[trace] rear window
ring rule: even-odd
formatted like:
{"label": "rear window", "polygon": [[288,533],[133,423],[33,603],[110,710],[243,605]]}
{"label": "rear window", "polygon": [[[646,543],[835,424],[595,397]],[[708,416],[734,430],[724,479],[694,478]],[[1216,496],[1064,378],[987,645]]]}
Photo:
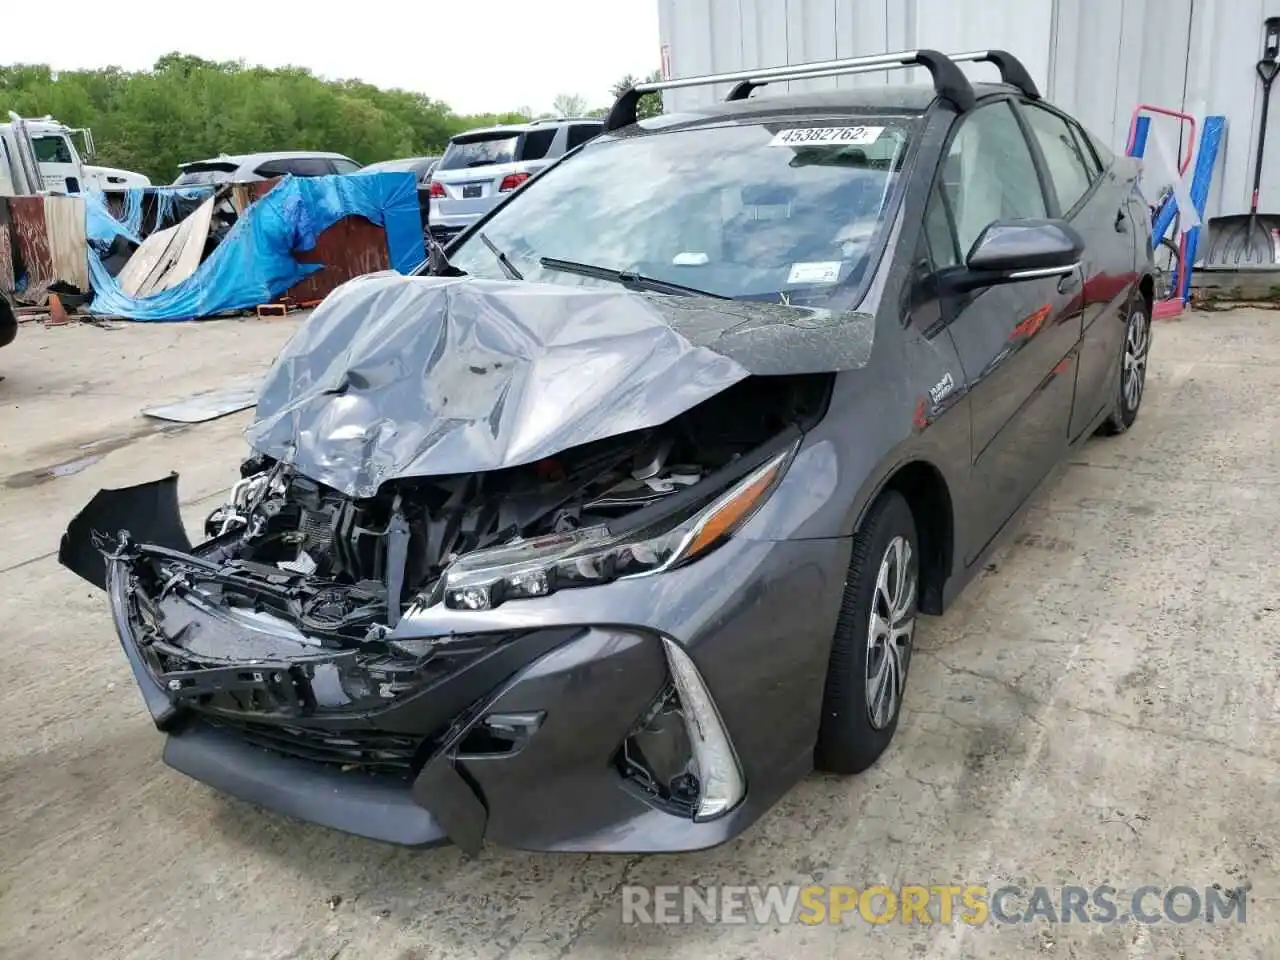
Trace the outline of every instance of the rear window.
{"label": "rear window", "polygon": [[498,164],[510,163],[515,160],[518,143],[520,138],[518,134],[496,134],[492,136],[459,138],[449,143],[437,169],[442,170],[449,170]]}
{"label": "rear window", "polygon": [[331,162],[336,173],[341,174],[348,174],[362,169],[360,164],[345,158],[334,158]]}
{"label": "rear window", "polygon": [[214,184],[228,182],[239,166],[232,162],[212,162],[204,163],[190,164],[184,167],[179,177],[174,181],[174,185],[191,185]]}

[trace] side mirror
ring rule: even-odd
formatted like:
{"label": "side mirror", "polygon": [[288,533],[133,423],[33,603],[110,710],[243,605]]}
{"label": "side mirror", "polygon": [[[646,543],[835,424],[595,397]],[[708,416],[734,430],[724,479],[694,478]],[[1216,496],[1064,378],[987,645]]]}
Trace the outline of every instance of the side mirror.
{"label": "side mirror", "polygon": [[1077,267],[1085,249],[1085,241],[1071,225],[1062,220],[999,220],[990,224],[977,238],[966,259],[965,268],[956,279],[965,290],[1044,277],[1069,275]]}

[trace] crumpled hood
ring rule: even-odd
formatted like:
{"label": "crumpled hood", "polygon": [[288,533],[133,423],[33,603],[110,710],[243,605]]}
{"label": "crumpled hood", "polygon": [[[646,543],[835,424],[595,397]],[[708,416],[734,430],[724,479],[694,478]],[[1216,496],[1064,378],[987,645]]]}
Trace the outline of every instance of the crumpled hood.
{"label": "crumpled hood", "polygon": [[749,375],[741,363],[703,346],[694,346],[665,320],[651,299],[623,290],[600,290],[549,284],[378,274],[348,282],[328,297],[285,347],[266,376],[247,438],[257,451],[290,463],[309,477],[357,498],[372,497],[383,482],[398,478],[488,471],[533,462],[573,446],[665,423]]}

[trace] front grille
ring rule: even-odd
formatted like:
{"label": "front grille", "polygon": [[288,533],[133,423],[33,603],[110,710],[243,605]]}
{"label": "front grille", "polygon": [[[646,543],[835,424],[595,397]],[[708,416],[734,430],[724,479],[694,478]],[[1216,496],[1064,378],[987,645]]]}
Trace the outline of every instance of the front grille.
{"label": "front grille", "polygon": [[339,766],[344,770],[393,775],[407,780],[416,774],[421,764],[417,757],[424,743],[422,738],[373,730],[329,730],[293,725],[260,723],[225,717],[204,717],[203,721],[214,727],[231,732],[253,745],[290,757]]}

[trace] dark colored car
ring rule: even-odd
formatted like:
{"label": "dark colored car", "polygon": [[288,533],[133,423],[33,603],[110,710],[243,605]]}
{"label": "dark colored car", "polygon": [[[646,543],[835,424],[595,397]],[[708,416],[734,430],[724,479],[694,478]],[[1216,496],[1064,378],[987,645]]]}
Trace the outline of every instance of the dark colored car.
{"label": "dark colored car", "polygon": [[0,291],[0,347],[9,345],[16,339],[18,324],[16,309],[9,297],[4,291]]}
{"label": "dark colored car", "polygon": [[709,847],[741,832],[813,768],[852,774],[871,765],[893,738],[905,692],[917,614],[944,611],[1058,462],[1097,431],[1118,434],[1134,422],[1142,397],[1153,306],[1148,217],[1130,160],[1112,155],[1070,117],[1043,101],[1015,59],[992,51],[1007,83],[971,85],[949,57],[924,51],[858,60],[852,66],[924,65],[934,87],[868,87],[771,99],[749,99],[750,87],[822,65],[717,77],[742,83],[716,108],[634,122],[638,90],[620,97],[602,133],[462,233],[425,276],[370,275],[335,290],[284,350],[263,385],[239,481],[194,548],[181,528],[175,477],[99,494],[68,527],[61,562],[108,590],[115,625],[173,767],[232,794],[324,825],[401,844],[494,843],[536,850],[669,851]]}

